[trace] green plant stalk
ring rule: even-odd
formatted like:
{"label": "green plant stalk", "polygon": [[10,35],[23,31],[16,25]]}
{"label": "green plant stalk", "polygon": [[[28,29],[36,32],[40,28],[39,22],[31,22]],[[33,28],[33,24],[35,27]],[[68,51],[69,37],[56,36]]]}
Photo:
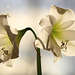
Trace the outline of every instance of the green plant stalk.
{"label": "green plant stalk", "polygon": [[[36,33],[33,31],[34,30],[29,27],[26,28],[22,30],[19,30],[18,32],[18,36],[17,34],[15,41],[16,39],[17,46],[19,46],[20,41],[23,36],[26,32],[30,30],[33,34],[35,38],[36,41],[37,37]],[[37,75],[42,75],[41,66],[41,58],[40,55],[41,57],[40,50],[39,48],[35,48],[37,49]]]}
{"label": "green plant stalk", "polygon": [[[40,50],[41,49],[37,48],[37,52],[38,50],[37,55],[37,75],[42,75],[41,66],[41,59]],[[38,55],[38,53],[39,53],[39,54]]]}

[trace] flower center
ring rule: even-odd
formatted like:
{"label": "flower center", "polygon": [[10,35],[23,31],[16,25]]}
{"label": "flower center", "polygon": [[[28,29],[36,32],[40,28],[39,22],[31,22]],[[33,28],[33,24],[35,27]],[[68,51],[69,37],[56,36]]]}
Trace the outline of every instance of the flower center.
{"label": "flower center", "polygon": [[62,39],[62,31],[60,27],[53,27],[52,31],[52,35],[59,39]]}
{"label": "flower center", "polygon": [[61,18],[53,27],[52,31],[52,35],[59,39],[62,39],[63,37],[63,33],[64,29],[62,29],[60,23],[61,25]]}

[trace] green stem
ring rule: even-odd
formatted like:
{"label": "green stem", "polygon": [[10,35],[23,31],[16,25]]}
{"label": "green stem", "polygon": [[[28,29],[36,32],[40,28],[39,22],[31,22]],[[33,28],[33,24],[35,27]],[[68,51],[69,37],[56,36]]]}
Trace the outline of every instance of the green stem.
{"label": "green stem", "polygon": [[[28,27],[22,30],[18,31],[18,35],[16,37],[16,42],[18,47],[20,42],[20,41],[23,36],[26,32],[30,30],[30,32],[31,30],[35,38],[36,41],[37,37],[36,33],[33,31],[34,30],[29,27]],[[41,54],[40,56],[40,50],[41,49],[37,48],[37,75],[42,75],[41,66],[41,56],[40,58]],[[38,55],[38,53],[39,53],[39,54]]]}
{"label": "green stem", "polygon": [[[41,68],[41,59],[40,54],[40,50],[41,49],[37,48],[38,53],[37,54],[37,75],[42,75]],[[39,56],[38,54],[39,52]]]}

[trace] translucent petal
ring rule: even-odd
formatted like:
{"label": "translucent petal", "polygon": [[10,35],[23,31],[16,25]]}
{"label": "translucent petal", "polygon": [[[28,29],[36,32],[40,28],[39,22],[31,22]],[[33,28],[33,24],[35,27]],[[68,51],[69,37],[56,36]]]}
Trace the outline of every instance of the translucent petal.
{"label": "translucent petal", "polygon": [[64,30],[62,33],[62,40],[69,40],[70,41],[75,40],[75,31],[73,30]]}
{"label": "translucent petal", "polygon": [[65,9],[58,7],[54,5],[52,5],[50,9],[50,11],[49,15],[53,15],[56,19],[58,21],[63,14],[68,10],[66,9]]}
{"label": "translucent petal", "polygon": [[[72,41],[70,42],[71,41],[68,42],[66,48],[67,46],[67,50],[63,49],[61,50],[62,54],[66,55],[67,56],[75,56],[75,43],[72,43]],[[60,40],[56,38],[55,39],[59,45],[60,46],[61,46],[61,42],[64,40]]]}
{"label": "translucent petal", "polygon": [[61,24],[67,21],[74,20],[75,20],[75,16],[74,12],[70,9],[65,9],[58,7],[54,5],[52,5],[50,9],[50,11],[49,15],[52,15],[56,18],[57,22],[60,20],[60,24]]}
{"label": "translucent petal", "polygon": [[7,17],[2,17],[2,21],[3,25],[8,25]]}
{"label": "translucent petal", "polygon": [[53,15],[49,15],[50,21],[53,26],[56,22],[57,22],[55,17]]}
{"label": "translucent petal", "polygon": [[7,33],[3,26],[0,25],[0,34],[5,35],[7,35]]}
{"label": "translucent petal", "polygon": [[49,34],[51,34],[53,26],[47,26],[43,29]]}
{"label": "translucent petal", "polygon": [[9,67],[12,67],[12,63],[10,58],[8,61],[4,62],[5,65]]}
{"label": "translucent petal", "polygon": [[62,51],[62,55],[63,54],[67,56],[75,56],[75,45],[69,42],[68,42],[67,46],[67,50],[66,51]]}
{"label": "translucent petal", "polygon": [[5,65],[9,67],[12,67],[16,59],[9,59],[8,61],[4,62]]}
{"label": "translucent petal", "polygon": [[17,29],[13,27],[10,27],[10,29],[12,33],[17,35],[18,33]]}
{"label": "translucent petal", "polygon": [[74,23],[74,21],[72,20],[68,21],[67,21],[60,25],[59,26],[60,28],[65,29],[73,25]]}
{"label": "translucent petal", "polygon": [[0,14],[0,34],[6,35],[7,34],[4,28],[3,21],[2,23],[3,19],[3,18]]}
{"label": "translucent petal", "polygon": [[58,57],[61,56],[60,46],[59,46],[53,36],[50,38],[50,47],[54,55],[54,56]]}
{"label": "translucent petal", "polygon": [[[9,60],[10,59],[12,55],[13,46],[10,42],[8,45],[4,46],[5,49],[3,51],[4,54],[2,55],[3,57],[2,58],[3,62],[5,62]],[[4,52],[5,51],[7,52]]]}
{"label": "translucent petal", "polygon": [[10,27],[11,26],[5,25],[4,27],[10,40],[12,43],[15,38],[17,36],[11,32]]}
{"label": "translucent petal", "polygon": [[47,16],[46,16],[43,18],[41,20],[39,24],[41,24],[39,25],[43,27],[48,26],[52,26],[51,22],[50,21],[49,15]]}
{"label": "translucent petal", "polygon": [[4,14],[0,15],[0,25],[8,25],[7,16],[8,15],[2,15]]}
{"label": "translucent petal", "polygon": [[58,57],[54,56],[54,63],[59,62],[57,61],[61,60],[62,56],[61,55]]}
{"label": "translucent petal", "polygon": [[67,21],[73,20],[74,22],[75,20],[75,16],[74,12],[70,9],[67,9],[67,10],[62,17],[61,24]]}
{"label": "translucent petal", "polygon": [[6,44],[10,43],[10,41],[8,37],[9,36],[6,36],[0,35],[0,47],[3,46],[8,45]]}
{"label": "translucent petal", "polygon": [[[46,47],[47,40],[49,35],[45,30],[41,30],[41,31],[38,37],[41,39],[45,46]],[[42,45],[41,44],[37,39],[35,42],[35,44],[36,46],[42,49],[43,49]]]}

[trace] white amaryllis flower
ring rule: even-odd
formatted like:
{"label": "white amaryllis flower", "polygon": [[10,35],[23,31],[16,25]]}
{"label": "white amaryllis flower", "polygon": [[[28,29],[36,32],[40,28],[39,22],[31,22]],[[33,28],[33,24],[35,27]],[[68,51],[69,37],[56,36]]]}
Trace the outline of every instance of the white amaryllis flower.
{"label": "white amaryllis flower", "polygon": [[12,61],[10,60],[16,58],[18,57],[18,53],[19,51],[16,43],[15,38],[18,33],[18,31],[14,28],[13,28],[8,25],[7,16],[8,15],[0,15],[0,64],[2,62],[7,64],[5,65],[12,66],[12,64],[8,62]]}
{"label": "white amaryllis flower", "polygon": [[40,23],[39,23],[43,28],[40,33],[38,37],[38,41],[37,39],[35,43],[37,47],[50,51],[52,51],[55,57],[54,62],[57,62],[60,58],[61,60],[62,54],[63,54],[67,56],[75,56],[75,46],[73,42],[75,39],[75,31],[71,29],[74,27],[72,27],[74,24],[75,20],[75,16],[74,12],[70,9],[65,9],[58,7],[54,5],[52,5],[50,9],[50,11],[49,15],[48,15],[41,19]]}

